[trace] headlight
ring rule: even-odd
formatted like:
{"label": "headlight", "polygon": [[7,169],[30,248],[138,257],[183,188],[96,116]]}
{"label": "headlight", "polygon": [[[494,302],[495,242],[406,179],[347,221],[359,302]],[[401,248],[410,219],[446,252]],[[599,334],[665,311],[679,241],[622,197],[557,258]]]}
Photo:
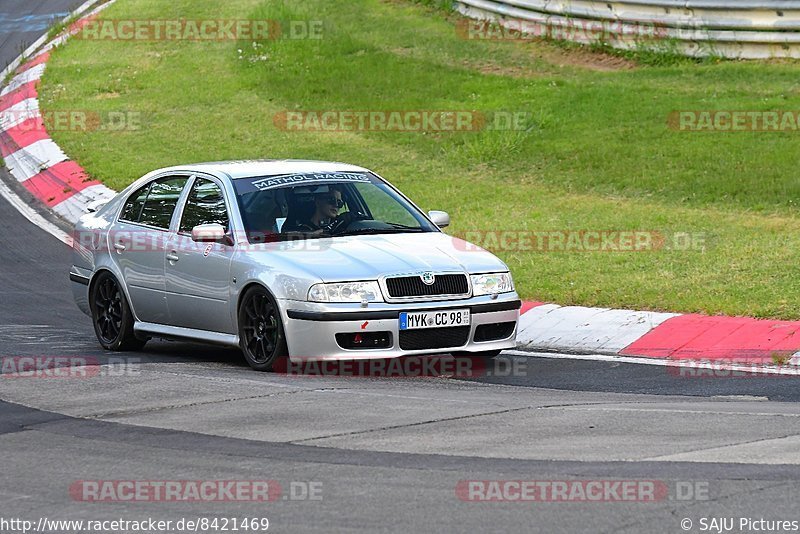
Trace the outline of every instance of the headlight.
{"label": "headlight", "polygon": [[514,290],[513,282],[510,272],[502,273],[480,274],[471,276],[474,296],[510,292]]}
{"label": "headlight", "polygon": [[319,302],[360,302],[365,301],[370,302],[383,301],[377,281],[370,281],[368,282],[358,282],[315,284],[309,289],[308,296],[308,301]]}

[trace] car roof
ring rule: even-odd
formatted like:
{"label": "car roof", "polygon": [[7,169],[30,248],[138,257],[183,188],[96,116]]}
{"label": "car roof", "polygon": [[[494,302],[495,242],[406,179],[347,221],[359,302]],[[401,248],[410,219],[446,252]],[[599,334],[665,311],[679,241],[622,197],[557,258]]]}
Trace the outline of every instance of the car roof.
{"label": "car roof", "polygon": [[181,172],[200,172],[216,174],[226,174],[232,179],[277,175],[326,172],[371,172],[367,169],[359,166],[336,162],[305,160],[244,160],[242,161],[229,161],[211,162],[177,166],[161,169],[157,173],[172,171]]}

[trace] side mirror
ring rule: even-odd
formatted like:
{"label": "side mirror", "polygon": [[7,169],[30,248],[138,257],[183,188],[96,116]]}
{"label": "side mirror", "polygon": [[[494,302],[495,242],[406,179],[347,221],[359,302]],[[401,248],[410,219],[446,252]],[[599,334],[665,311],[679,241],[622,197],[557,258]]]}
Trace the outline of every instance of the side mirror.
{"label": "side mirror", "polygon": [[210,224],[204,224],[196,226],[192,229],[192,239],[196,242],[221,242],[226,240],[226,233],[225,229],[222,225],[215,223]]}
{"label": "side mirror", "polygon": [[450,217],[448,213],[443,211],[435,211],[429,211],[428,215],[432,222],[440,228],[444,228],[450,225]]}
{"label": "side mirror", "polygon": [[107,200],[95,200],[91,202],[86,206],[86,213],[95,213],[101,209],[101,208],[107,204]]}

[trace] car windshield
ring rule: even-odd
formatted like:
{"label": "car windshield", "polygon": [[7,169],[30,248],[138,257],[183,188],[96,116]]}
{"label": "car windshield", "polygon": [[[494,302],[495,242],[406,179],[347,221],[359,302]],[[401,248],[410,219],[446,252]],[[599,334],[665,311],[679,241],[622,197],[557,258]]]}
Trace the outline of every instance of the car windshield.
{"label": "car windshield", "polygon": [[371,173],[332,172],[328,173],[309,173],[245,178],[233,180],[246,233],[251,242],[279,241],[353,235],[425,232],[439,232],[438,228],[427,220],[424,215],[381,179]]}

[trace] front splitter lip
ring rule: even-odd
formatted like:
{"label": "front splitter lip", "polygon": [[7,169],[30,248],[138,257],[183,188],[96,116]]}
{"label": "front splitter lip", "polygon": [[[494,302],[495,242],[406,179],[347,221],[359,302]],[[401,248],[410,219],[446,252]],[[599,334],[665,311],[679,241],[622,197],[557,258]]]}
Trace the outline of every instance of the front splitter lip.
{"label": "front splitter lip", "polygon": [[487,351],[515,349],[517,343],[513,337],[501,342],[470,344],[461,347],[429,350],[419,350],[411,351],[395,349],[375,350],[344,350],[340,349],[335,353],[319,355],[305,356],[291,355],[289,359],[293,362],[355,360],[371,360],[392,359],[408,357],[420,358],[425,357],[437,357],[448,356],[455,352],[472,352],[477,353]]}

